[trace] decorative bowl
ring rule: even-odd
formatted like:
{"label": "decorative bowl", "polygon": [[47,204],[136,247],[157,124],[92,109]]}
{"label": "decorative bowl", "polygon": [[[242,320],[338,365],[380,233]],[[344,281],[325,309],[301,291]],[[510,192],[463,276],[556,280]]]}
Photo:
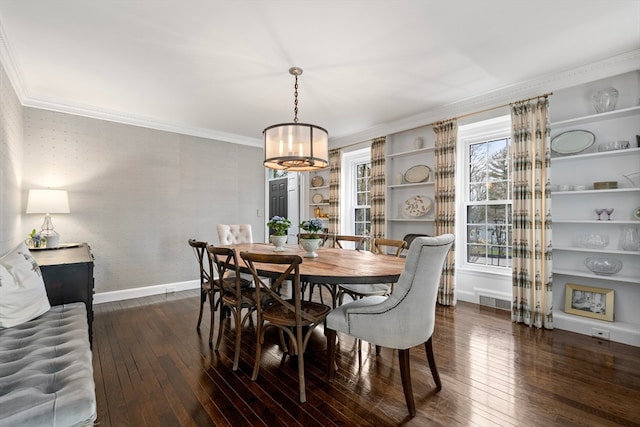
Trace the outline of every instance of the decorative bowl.
{"label": "decorative bowl", "polygon": [[606,258],[590,257],[585,260],[585,264],[590,271],[597,275],[601,275],[606,276],[613,275],[617,273],[622,269],[623,265],[622,261],[618,259],[612,258]]}
{"label": "decorative bowl", "polygon": [[609,235],[603,234],[589,234],[580,236],[576,240],[576,245],[582,248],[601,249],[606,247],[609,245],[610,241]]}
{"label": "decorative bowl", "polygon": [[600,144],[599,143],[598,150],[600,152],[611,151],[624,149],[628,149],[630,146],[629,141],[625,141],[621,140],[622,141],[613,141]]}
{"label": "decorative bowl", "polygon": [[614,110],[617,102],[619,93],[616,89],[612,87],[597,91],[593,96],[594,107],[597,113],[609,112]]}

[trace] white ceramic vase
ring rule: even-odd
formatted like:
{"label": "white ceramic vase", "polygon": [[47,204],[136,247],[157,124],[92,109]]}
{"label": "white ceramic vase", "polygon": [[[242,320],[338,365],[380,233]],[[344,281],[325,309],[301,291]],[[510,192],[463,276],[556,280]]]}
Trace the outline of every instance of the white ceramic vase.
{"label": "white ceramic vase", "polygon": [[309,258],[313,258],[318,257],[317,250],[319,247],[322,240],[320,239],[301,239],[300,244],[306,252],[302,257]]}
{"label": "white ceramic vase", "polygon": [[283,247],[286,243],[287,239],[288,236],[281,236],[271,235],[270,238],[271,243],[275,246],[274,252],[280,252],[285,251],[285,248]]}

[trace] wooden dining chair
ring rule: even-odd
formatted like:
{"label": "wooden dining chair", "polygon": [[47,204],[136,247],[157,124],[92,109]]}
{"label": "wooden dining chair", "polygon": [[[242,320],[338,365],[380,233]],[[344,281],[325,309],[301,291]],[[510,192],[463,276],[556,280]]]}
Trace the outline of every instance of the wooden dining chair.
{"label": "wooden dining chair", "polygon": [[[253,275],[256,286],[256,294],[259,299],[265,294],[275,302],[264,307],[257,305],[257,338],[255,360],[252,380],[257,380],[261,359],[261,350],[265,334],[268,329],[274,327],[279,329],[283,351],[283,360],[286,355],[297,355],[299,383],[299,398],[301,403],[306,402],[306,395],[304,365],[304,353],[309,338],[317,326],[324,321],[331,308],[323,304],[303,300],[301,295],[299,266],[302,262],[302,258],[298,255],[264,254],[241,252],[241,257]],[[258,275],[256,263],[282,265],[284,271],[276,278],[268,281]],[[291,298],[286,299],[278,293],[284,283],[291,280]],[[289,346],[284,340],[284,333],[289,339]]]}
{"label": "wooden dining chair", "polygon": [[363,250],[364,248],[367,237],[366,236],[344,235],[334,235],[332,242],[332,247],[344,249],[345,248],[349,248],[348,242],[353,244],[355,250]]}
{"label": "wooden dining chair", "polygon": [[[210,273],[210,277],[216,277],[213,281],[220,293],[221,308],[219,312],[219,320],[218,335],[214,351],[218,351],[225,330],[225,311],[223,307],[228,308],[234,321],[235,329],[235,346],[232,370],[237,371],[239,360],[242,330],[247,320],[251,321],[251,315],[256,309],[257,302],[255,288],[252,288],[252,282],[240,277],[238,258],[234,250],[230,248],[218,247],[207,245]],[[243,318],[242,313],[243,308],[247,310]],[[209,344],[213,339],[210,333]]]}
{"label": "wooden dining chair", "polygon": [[[444,261],[454,241],[454,236],[450,234],[433,237],[417,237],[410,247],[403,272],[397,282],[393,293],[388,296],[373,296],[346,303],[336,308],[327,316],[325,330],[328,342],[328,378],[330,383],[334,380],[336,368],[335,355],[336,351],[335,340],[338,332],[382,346],[399,350],[399,363],[404,393],[408,410],[411,416],[415,416],[416,411],[411,382],[409,350],[415,346],[424,344],[428,362],[437,390],[441,390],[442,384],[436,367],[432,343],[432,335],[434,330],[436,302]],[[377,371],[368,370],[372,373]]]}
{"label": "wooden dining chair", "polygon": [[200,306],[197,324],[197,331],[200,332],[200,327],[203,314],[203,307],[208,297],[209,300],[211,317],[210,322],[210,343],[214,324],[214,315],[217,305],[214,299],[217,289],[212,282],[209,270],[205,266],[205,255],[207,244],[206,242],[193,239],[189,239],[188,242],[194,253],[198,263],[200,286]]}
{"label": "wooden dining chair", "polygon": [[[324,299],[323,295],[322,288],[325,288],[330,294],[332,299],[333,307],[335,307],[336,295],[336,289],[333,285],[318,283],[311,283],[303,281],[301,284],[301,290],[303,297],[308,290],[308,300],[312,301],[314,290],[317,289],[319,290],[319,294],[320,302],[324,304]],[[327,233],[316,233],[321,240],[320,246],[323,247],[327,246],[327,245],[330,240],[330,235]],[[297,237],[299,245],[301,239],[308,238],[312,235],[309,233],[298,233]]]}
{"label": "wooden dining chair", "polygon": [[[345,294],[350,296],[354,300],[375,295],[389,295],[393,289],[393,284],[379,283],[381,284],[353,285],[339,285],[338,297],[339,303],[342,304]],[[398,258],[407,245],[404,240],[380,238],[373,239],[372,248],[372,252],[379,254],[389,254],[389,248],[394,250],[393,254]]]}

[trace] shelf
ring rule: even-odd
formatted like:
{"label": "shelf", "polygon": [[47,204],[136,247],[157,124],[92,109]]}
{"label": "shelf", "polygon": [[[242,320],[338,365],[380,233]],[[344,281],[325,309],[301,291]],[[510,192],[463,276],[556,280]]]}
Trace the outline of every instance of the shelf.
{"label": "shelf", "polygon": [[433,219],[410,219],[398,218],[394,218],[392,219],[388,219],[388,221],[395,222],[435,222],[435,220]]}
{"label": "shelf", "polygon": [[564,191],[554,191],[550,194],[553,196],[569,196],[574,195],[597,194],[612,194],[619,193],[636,192],[640,192],[640,188],[620,188],[616,189],[589,190]]}
{"label": "shelf", "polygon": [[611,250],[609,249],[595,249],[578,247],[560,246],[555,246],[551,249],[554,251],[584,252],[589,253],[606,254],[627,255],[631,255],[640,256],[640,251]]}
{"label": "shelf", "polygon": [[435,185],[435,181],[430,181],[426,182],[417,183],[397,184],[389,185],[386,187],[390,189],[399,188],[419,187],[421,186],[430,186]]}
{"label": "shelf", "polygon": [[640,279],[636,277],[632,277],[619,275],[612,275],[608,276],[602,275],[598,275],[591,273],[587,271],[571,270],[567,269],[553,269],[553,274],[559,274],[577,277],[581,277],[592,278],[601,280],[623,282],[629,283],[640,284]]}
{"label": "shelf", "polygon": [[609,340],[635,346],[640,346],[640,324],[636,323],[616,321],[610,322],[592,318],[565,313],[563,310],[553,310],[554,324],[556,328],[591,336],[594,328],[606,331],[610,333]]}
{"label": "shelf", "polygon": [[393,160],[394,158],[422,154],[430,153],[435,151],[435,147],[428,147],[426,148],[418,149],[402,152],[390,154],[388,154],[386,158],[390,160]]}
{"label": "shelf", "polygon": [[557,219],[553,219],[553,223],[561,224],[597,224],[601,225],[605,224],[610,225],[636,225],[640,226],[640,221],[635,220],[610,220],[612,221],[606,220],[575,220]]}
{"label": "shelf", "polygon": [[629,148],[627,149],[615,150],[582,154],[568,155],[567,156],[553,157],[551,159],[552,164],[558,162],[568,161],[583,160],[588,160],[611,157],[622,157],[635,154],[640,154],[640,148]]}
{"label": "shelf", "polygon": [[323,185],[325,186],[311,187],[310,186],[309,190],[316,190],[329,189],[329,185]]}
{"label": "shelf", "polygon": [[327,203],[310,203],[309,206],[327,206],[329,205],[328,201]]}
{"label": "shelf", "polygon": [[633,106],[635,107],[626,108],[609,112],[602,113],[579,117],[561,121],[550,124],[552,128],[573,126],[616,118],[621,118],[630,116],[640,114],[640,106]]}

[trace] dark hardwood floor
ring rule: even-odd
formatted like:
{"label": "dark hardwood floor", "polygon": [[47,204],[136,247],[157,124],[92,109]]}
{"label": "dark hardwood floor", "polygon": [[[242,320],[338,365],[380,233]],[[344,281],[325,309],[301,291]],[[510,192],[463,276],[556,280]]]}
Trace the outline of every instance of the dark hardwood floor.
{"label": "dark hardwood floor", "polygon": [[208,347],[208,312],[204,317],[200,335],[195,330],[200,295],[197,290],[99,305],[95,306],[93,353],[99,426],[206,426],[211,425],[320,426],[335,425],[384,426],[388,425],[443,426],[607,426],[611,425],[640,426],[640,349],[558,330],[550,332],[511,323],[507,312],[461,302],[454,308],[438,307],[434,345],[436,360],[443,385],[442,391],[436,394],[423,345],[411,350],[412,379],[418,414],[409,419],[403,395],[396,351],[383,348],[380,356],[376,356],[374,347],[364,343],[359,357],[355,340],[339,334],[338,371],[334,384],[325,381],[326,345],[321,328],[316,332],[309,353],[305,355],[307,402],[301,405],[298,400],[296,367],[287,360],[282,368],[276,336],[267,337],[259,377],[255,382],[250,380],[256,338],[249,327],[243,331],[243,350],[238,371],[231,371],[234,331],[227,328],[219,354]]}

